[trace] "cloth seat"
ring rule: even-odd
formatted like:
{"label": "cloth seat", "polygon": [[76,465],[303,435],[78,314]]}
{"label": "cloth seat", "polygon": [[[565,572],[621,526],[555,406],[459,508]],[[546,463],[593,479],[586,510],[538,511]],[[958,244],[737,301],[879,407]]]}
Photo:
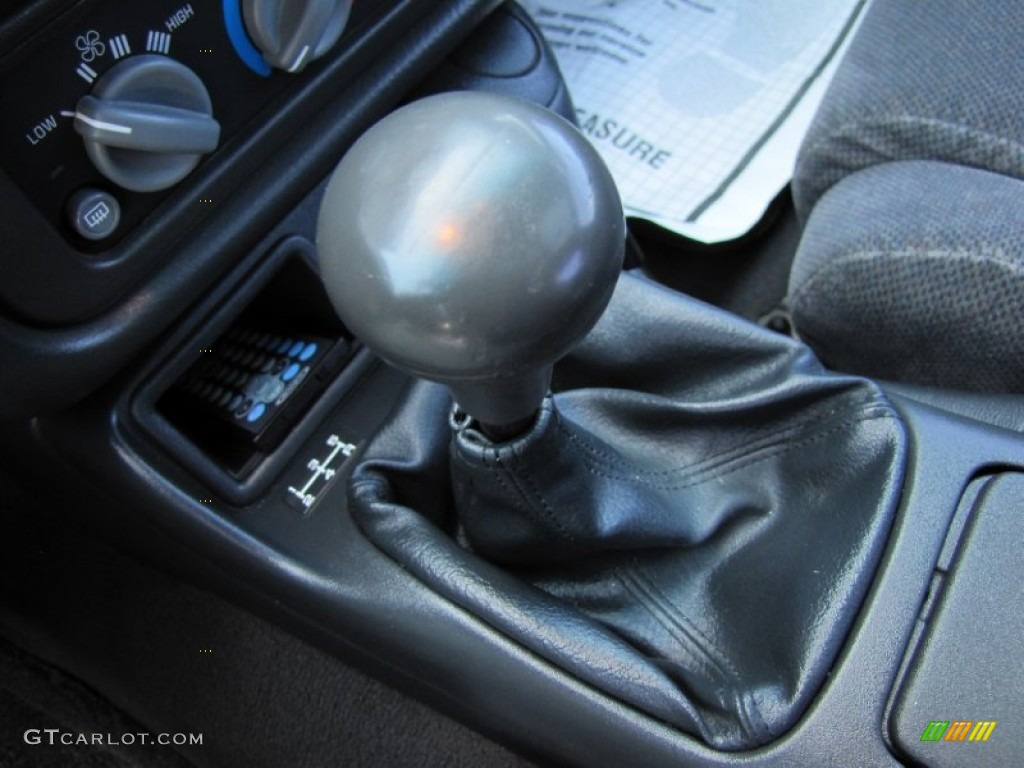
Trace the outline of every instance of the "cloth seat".
{"label": "cloth seat", "polygon": [[1024,392],[1024,360],[1021,327],[1024,317],[1024,233],[1024,57],[1019,52],[1024,33],[1024,6],[1002,0],[980,6],[944,0],[928,3],[874,0],[802,146],[793,181],[794,203],[804,231],[791,274],[788,300],[796,330],[831,368],[901,381],[986,392]]}

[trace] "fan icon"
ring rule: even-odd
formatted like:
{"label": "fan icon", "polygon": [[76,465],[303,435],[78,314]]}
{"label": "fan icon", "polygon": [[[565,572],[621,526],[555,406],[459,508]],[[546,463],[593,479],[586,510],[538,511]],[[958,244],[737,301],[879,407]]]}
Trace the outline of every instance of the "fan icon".
{"label": "fan icon", "polygon": [[100,33],[95,30],[91,30],[84,34],[77,36],[75,42],[75,47],[80,53],[81,58],[83,62],[91,62],[95,59],[103,56],[106,51],[106,46],[100,39]]}

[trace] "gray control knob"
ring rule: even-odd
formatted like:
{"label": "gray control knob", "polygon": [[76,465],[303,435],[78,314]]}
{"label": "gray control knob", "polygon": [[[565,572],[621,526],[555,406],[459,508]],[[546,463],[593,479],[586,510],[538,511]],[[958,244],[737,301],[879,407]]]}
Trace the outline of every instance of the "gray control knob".
{"label": "gray control knob", "polygon": [[352,0],[242,0],[242,12],[247,32],[267,63],[274,67],[290,72],[299,72],[311,61],[327,52],[337,41],[342,34],[352,6]]}
{"label": "gray control knob", "polygon": [[461,408],[487,426],[508,425],[530,419],[549,388],[553,363],[564,355],[593,327],[608,303],[623,261],[625,230],[623,210],[614,182],[596,151],[570,123],[537,105],[509,97],[477,92],[457,92],[432,96],[404,107],[377,123],[353,145],[334,172],[323,198],[318,227],[321,273],[329,296],[346,325],[385,360],[416,375],[446,384]]}
{"label": "gray control knob", "polygon": [[82,97],[76,106],[74,128],[83,138],[88,156],[103,175],[123,188],[139,192],[152,192],[170,187],[189,174],[205,154],[215,149],[219,141],[220,125],[212,116],[212,103],[203,82],[192,70],[177,61],[156,55],[144,55],[127,59],[117,64],[100,78],[91,94]]}

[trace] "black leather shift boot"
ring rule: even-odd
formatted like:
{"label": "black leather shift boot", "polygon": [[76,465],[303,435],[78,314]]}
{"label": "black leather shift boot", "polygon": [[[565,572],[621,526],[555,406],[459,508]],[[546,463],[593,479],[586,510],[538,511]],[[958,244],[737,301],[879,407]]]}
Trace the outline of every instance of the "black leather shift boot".
{"label": "black leather shift boot", "polygon": [[826,679],[871,580],[897,504],[906,448],[902,425],[879,389],[868,381],[825,373],[805,347],[636,277],[624,275],[604,319],[576,352],[557,367],[554,390],[531,433],[494,446],[470,426],[457,427],[453,441],[447,423],[449,402],[439,386],[416,384],[407,402],[369,446],[349,486],[352,508],[366,535],[435,590],[588,683],[721,749],[745,749],[771,741],[792,726]]}

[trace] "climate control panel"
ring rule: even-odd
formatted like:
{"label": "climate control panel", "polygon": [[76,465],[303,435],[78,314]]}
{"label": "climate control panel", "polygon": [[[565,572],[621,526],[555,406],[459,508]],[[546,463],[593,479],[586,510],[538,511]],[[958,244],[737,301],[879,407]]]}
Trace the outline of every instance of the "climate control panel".
{"label": "climate control panel", "polygon": [[[345,42],[345,31],[355,29],[377,3],[354,4],[349,0],[154,0],[143,3],[90,0],[77,4],[37,37],[26,42],[0,60],[0,165],[56,229],[82,252],[106,250],[135,227],[176,187],[186,182],[222,146],[251,122],[320,58]],[[199,188],[196,200],[205,201]]]}

